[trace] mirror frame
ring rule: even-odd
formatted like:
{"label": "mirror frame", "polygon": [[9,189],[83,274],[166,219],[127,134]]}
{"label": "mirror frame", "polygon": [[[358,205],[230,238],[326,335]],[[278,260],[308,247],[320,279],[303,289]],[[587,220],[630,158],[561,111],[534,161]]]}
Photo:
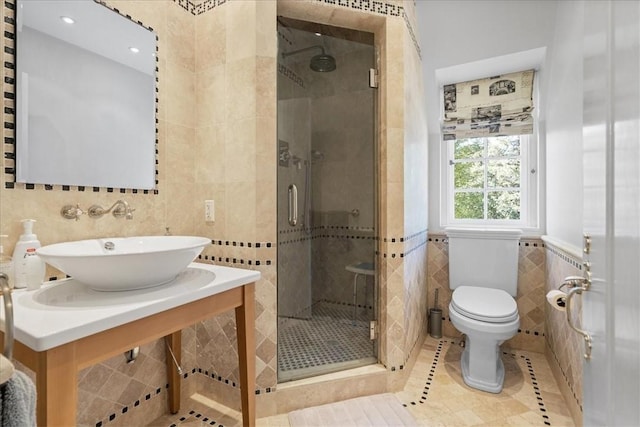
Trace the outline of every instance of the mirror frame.
{"label": "mirror frame", "polygon": [[38,188],[46,190],[60,189],[65,192],[74,189],[82,192],[87,191],[112,193],[116,192],[124,194],[158,194],[159,156],[158,126],[159,84],[159,37],[152,27],[147,26],[141,22],[100,0],[92,0],[98,7],[104,7],[153,33],[156,41],[155,88],[155,140],[154,144],[155,156],[155,188],[151,189],[100,187],[80,185],[72,185],[20,183],[16,181],[16,78],[16,31],[15,27],[17,8],[17,0],[4,0],[3,11],[3,18],[5,26],[4,33],[4,59],[3,63],[4,71],[4,133],[3,137],[4,151],[4,157],[5,189],[21,189],[32,190]]}

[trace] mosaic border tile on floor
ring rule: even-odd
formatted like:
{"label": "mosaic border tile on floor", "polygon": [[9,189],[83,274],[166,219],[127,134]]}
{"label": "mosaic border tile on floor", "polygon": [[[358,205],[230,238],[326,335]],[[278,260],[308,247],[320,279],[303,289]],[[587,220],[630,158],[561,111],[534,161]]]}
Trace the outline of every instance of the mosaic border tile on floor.
{"label": "mosaic border tile on floor", "polygon": [[[429,337],[423,345],[403,391],[396,393],[421,426],[483,426],[487,427],[506,426],[562,426],[573,427],[574,424],[544,355],[531,352],[519,352],[502,353],[506,371],[505,388],[501,394],[485,393],[465,386],[460,373],[459,363],[462,349],[456,340],[449,338],[437,340]],[[229,427],[241,425],[240,413],[212,402],[210,406],[202,404],[200,400],[190,399],[182,405],[189,410],[186,416],[184,411],[177,415],[165,415],[149,425],[157,427],[197,425],[203,427],[209,426],[211,421],[216,421],[213,425]],[[290,427],[286,413],[274,416],[258,419],[256,424],[260,427]]]}
{"label": "mosaic border tile on floor", "polygon": [[502,352],[506,373],[504,390],[498,394],[487,393],[470,388],[463,382],[459,365],[463,349],[453,339],[444,339],[438,340],[429,337],[425,343],[403,392],[399,393],[400,398],[422,425],[471,426],[476,425],[559,426],[574,426],[568,409],[560,393],[544,355],[536,353],[520,352]]}

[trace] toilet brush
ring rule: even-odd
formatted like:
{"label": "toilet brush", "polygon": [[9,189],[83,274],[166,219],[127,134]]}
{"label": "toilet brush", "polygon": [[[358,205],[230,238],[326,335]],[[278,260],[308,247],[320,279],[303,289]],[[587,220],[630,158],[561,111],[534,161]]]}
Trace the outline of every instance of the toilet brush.
{"label": "toilet brush", "polygon": [[439,289],[435,290],[434,304],[434,308],[431,309],[429,313],[429,330],[431,337],[436,338],[442,338],[442,310],[438,308],[438,299]]}

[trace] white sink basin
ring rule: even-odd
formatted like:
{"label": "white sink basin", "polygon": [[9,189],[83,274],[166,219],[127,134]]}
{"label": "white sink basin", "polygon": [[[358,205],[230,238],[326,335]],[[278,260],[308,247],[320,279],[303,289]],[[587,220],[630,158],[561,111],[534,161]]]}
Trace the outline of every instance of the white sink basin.
{"label": "white sink basin", "polygon": [[37,253],[44,261],[95,290],[102,291],[120,291],[146,288],[165,284],[175,279],[201,252],[212,241],[208,238],[185,236],[141,236],[143,237],[105,238],[68,242],[50,245],[37,249]]}

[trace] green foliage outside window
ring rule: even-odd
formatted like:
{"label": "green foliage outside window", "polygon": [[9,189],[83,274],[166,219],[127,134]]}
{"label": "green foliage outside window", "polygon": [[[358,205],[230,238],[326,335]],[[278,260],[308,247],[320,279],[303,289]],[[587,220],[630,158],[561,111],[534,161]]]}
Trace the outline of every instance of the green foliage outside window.
{"label": "green foliage outside window", "polygon": [[520,220],[521,201],[520,182],[520,136],[505,136],[503,137],[461,139],[454,141],[454,215],[456,219]]}
{"label": "green foliage outside window", "polygon": [[455,219],[484,219],[484,203],[483,199],[484,195],[482,192],[457,192],[454,197],[455,215]]}

